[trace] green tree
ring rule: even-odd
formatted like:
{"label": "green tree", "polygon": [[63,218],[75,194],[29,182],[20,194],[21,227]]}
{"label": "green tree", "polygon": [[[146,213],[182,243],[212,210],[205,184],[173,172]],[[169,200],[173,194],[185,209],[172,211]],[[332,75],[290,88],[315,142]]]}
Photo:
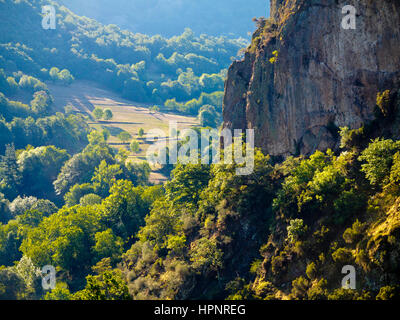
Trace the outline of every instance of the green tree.
{"label": "green tree", "polygon": [[0,163],[0,191],[5,195],[7,199],[14,199],[18,195],[22,180],[22,176],[19,170],[14,144],[10,144],[6,146],[5,156],[1,156]]}
{"label": "green tree", "polygon": [[54,67],[50,69],[49,74],[51,78],[53,81],[54,82],[58,80],[59,80],[59,74],[60,70],[56,67]]}
{"label": "green tree", "polygon": [[138,153],[140,150],[140,145],[138,141],[134,140],[130,143],[130,150],[134,153]]}
{"label": "green tree", "polygon": [[400,141],[395,142],[392,140],[386,140],[377,138],[370,143],[368,147],[364,150],[359,158],[359,160],[363,162],[361,171],[365,173],[366,177],[372,185],[381,185],[387,183],[389,178],[390,172],[393,162],[393,158],[396,152],[400,151]]}
{"label": "green tree", "polygon": [[94,174],[92,178],[93,186],[95,187],[96,193],[104,197],[108,196],[110,188],[113,186],[117,179],[122,173],[121,167],[117,164],[113,165],[108,165],[104,159],[100,164],[95,170]]}
{"label": "green tree", "polygon": [[129,292],[127,284],[120,270],[112,270],[111,267],[108,267],[104,270],[100,271],[98,275],[91,275],[87,276],[86,281],[86,285],[84,289],[74,294],[73,299],[76,300],[131,300],[132,298]]}
{"label": "green tree", "polygon": [[104,114],[103,111],[103,109],[99,107],[96,107],[93,111],[92,113],[96,120],[102,119]]}
{"label": "green tree", "polygon": [[122,131],[122,132],[118,134],[118,138],[123,142],[125,143],[133,137],[127,132],[126,131]]}
{"label": "green tree", "polygon": [[101,204],[102,200],[102,199],[99,195],[95,194],[88,194],[86,195],[85,195],[81,198],[79,203],[80,203],[81,206],[92,206],[97,204]]}
{"label": "green tree", "polygon": [[31,102],[31,107],[33,111],[37,114],[41,114],[42,115],[46,114],[49,110],[50,107],[53,102],[51,97],[44,91],[38,91],[34,93],[34,98]]}
{"label": "green tree", "polygon": [[64,84],[66,85],[70,85],[74,80],[74,78],[71,74],[69,70],[65,69],[63,69],[58,75],[59,80]]}
{"label": "green tree", "polygon": [[138,135],[141,139],[144,135],[144,129],[142,128],[140,128],[138,132]]}
{"label": "green tree", "polygon": [[58,266],[62,271],[67,271],[72,275],[78,277],[82,276],[90,265],[95,261],[96,255],[92,249],[95,244],[95,234],[103,229],[100,222],[102,218],[101,208],[97,206],[88,206],[86,207],[76,206],[71,208],[65,208],[45,219],[35,228],[27,229],[27,233],[22,242],[20,249],[26,256],[30,257],[35,265],[43,266],[48,264]]}
{"label": "green tree", "polygon": [[210,127],[215,128],[222,122],[222,118],[220,114],[216,111],[215,107],[210,105],[205,105],[200,108],[198,116],[201,126],[206,127]]}
{"label": "green tree", "polygon": [[114,235],[111,229],[106,230],[101,232],[96,233],[95,236],[96,243],[94,247],[94,251],[97,255],[99,259],[110,258],[112,263],[114,263],[119,260],[123,252],[123,241],[121,238]]}
{"label": "green tree", "polygon": [[150,110],[152,112],[156,113],[160,111],[160,108],[157,106],[155,105],[151,107]]}
{"label": "green tree", "polygon": [[54,201],[57,198],[54,192],[53,183],[57,178],[57,176],[65,162],[69,160],[70,157],[66,150],[59,149],[53,146],[45,146],[41,147],[35,148],[21,152],[18,157],[18,162],[22,177],[23,186],[26,186],[24,191],[31,195],[41,198],[47,198]]}
{"label": "green tree", "polygon": [[215,271],[222,267],[223,259],[223,254],[221,250],[217,247],[217,243],[215,239],[202,238],[197,240],[191,244],[190,257],[193,267],[198,270],[201,270],[202,272]]}
{"label": "green tree", "polygon": [[3,268],[5,269],[0,268],[0,300],[16,300],[25,298],[26,285],[24,279],[15,271],[10,268]]}
{"label": "green tree", "polygon": [[145,216],[149,213],[149,209],[141,197],[143,190],[139,187],[135,188],[131,181],[123,180],[119,180],[110,188],[110,196],[103,201],[104,209],[104,215],[103,220],[107,228],[111,228],[115,235],[127,239],[138,231],[139,227],[143,225]]}
{"label": "green tree", "polygon": [[72,300],[73,295],[70,292],[68,286],[65,282],[57,281],[56,283],[56,287],[50,291],[46,293],[45,297],[44,295],[44,300],[61,300],[63,301]]}
{"label": "green tree", "polygon": [[104,110],[104,115],[103,113],[104,120],[111,120],[113,118],[113,114],[111,110],[112,109],[107,108],[105,109]]}
{"label": "green tree", "polygon": [[93,194],[95,192],[95,188],[92,184],[86,183],[85,184],[81,184],[81,185],[77,184],[71,187],[69,191],[65,194],[64,198],[65,204],[68,208],[75,205],[80,204],[80,199],[84,196],[89,194]]}
{"label": "green tree", "polygon": [[296,241],[305,233],[306,229],[304,225],[304,223],[302,219],[295,219],[290,221],[290,225],[287,228],[288,234],[288,238],[290,242],[294,242]]}

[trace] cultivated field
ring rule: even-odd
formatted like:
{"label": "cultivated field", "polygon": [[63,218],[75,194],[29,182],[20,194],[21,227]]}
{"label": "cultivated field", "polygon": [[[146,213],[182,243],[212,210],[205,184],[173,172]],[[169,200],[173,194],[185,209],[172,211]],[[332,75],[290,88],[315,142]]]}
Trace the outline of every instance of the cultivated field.
{"label": "cultivated field", "polygon": [[[150,144],[146,140],[146,133],[151,129],[161,129],[167,135],[163,138],[168,139],[169,125],[169,121],[176,121],[178,126],[178,130],[180,130],[197,125],[198,122],[196,118],[160,112],[153,112],[149,111],[149,105],[133,102],[122,98],[116,94],[91,82],[85,81],[76,81],[69,87],[47,83],[50,91],[54,98],[55,107],[59,110],[63,112],[66,105],[73,105],[74,111],[88,115],[93,119],[91,113],[95,107],[106,108],[110,108],[114,114],[113,119],[108,121],[102,120],[98,121],[90,120],[89,125],[100,130],[106,128],[110,131],[111,135],[108,141],[114,148],[119,148],[123,147],[129,150],[129,143],[124,144],[117,137],[120,132],[125,131],[129,132],[133,138],[140,142],[141,151],[137,154],[130,153],[129,160],[138,161],[142,161],[146,159],[146,151]],[[153,172],[150,179],[154,182],[162,182],[166,178],[157,172]],[[145,133],[143,137],[139,139],[138,132],[140,128],[143,128]]]}

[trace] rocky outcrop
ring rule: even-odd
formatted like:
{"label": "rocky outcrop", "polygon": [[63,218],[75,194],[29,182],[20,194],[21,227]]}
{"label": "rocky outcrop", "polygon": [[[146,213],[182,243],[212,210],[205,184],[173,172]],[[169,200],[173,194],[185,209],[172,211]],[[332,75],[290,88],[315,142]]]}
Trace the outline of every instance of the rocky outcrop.
{"label": "rocky outcrop", "polygon": [[[252,45],[248,48],[243,60],[234,62],[229,70],[226,83],[223,112],[224,120],[224,127],[232,129],[255,128],[255,144],[265,152],[275,156],[287,156],[293,154],[309,154],[317,149],[321,150],[337,147],[337,128],[345,126],[356,128],[374,117],[377,93],[386,90],[393,90],[399,87],[400,77],[400,0],[360,0],[356,1],[328,0],[271,0],[271,19],[259,21],[259,27],[253,36]],[[342,28],[341,23],[344,16],[341,9],[346,5],[352,5],[357,9],[356,30]]]}

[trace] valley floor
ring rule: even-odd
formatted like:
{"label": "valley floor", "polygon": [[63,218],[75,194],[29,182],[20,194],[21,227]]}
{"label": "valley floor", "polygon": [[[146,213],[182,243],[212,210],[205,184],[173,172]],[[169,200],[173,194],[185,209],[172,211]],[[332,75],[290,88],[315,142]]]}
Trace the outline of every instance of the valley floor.
{"label": "valley floor", "polygon": [[[197,125],[198,121],[195,117],[191,117],[162,112],[153,112],[148,109],[152,106],[146,104],[133,102],[122,98],[117,94],[111,91],[101,87],[95,83],[88,81],[75,81],[72,85],[66,86],[54,84],[50,82],[46,83],[54,99],[54,105],[57,110],[63,112],[65,106],[72,105],[75,112],[87,115],[92,119],[91,114],[95,107],[106,108],[110,108],[113,113],[113,119],[108,121],[102,120],[97,121],[93,120],[89,120],[89,125],[97,129],[101,130],[105,128],[110,132],[109,144],[116,148],[124,147],[129,150],[129,143],[123,143],[117,137],[120,132],[125,131],[129,132],[133,138],[139,141],[141,145],[141,151],[137,154],[130,153],[129,159],[136,161],[141,161],[146,160],[146,151],[150,144],[146,139],[146,133],[151,129],[162,129],[166,134],[165,139],[168,139],[169,125],[169,121],[176,121],[179,130]],[[155,183],[163,183],[167,178],[158,172],[153,171],[150,176],[150,180]],[[141,138],[137,135],[140,128],[144,129],[145,135]]]}

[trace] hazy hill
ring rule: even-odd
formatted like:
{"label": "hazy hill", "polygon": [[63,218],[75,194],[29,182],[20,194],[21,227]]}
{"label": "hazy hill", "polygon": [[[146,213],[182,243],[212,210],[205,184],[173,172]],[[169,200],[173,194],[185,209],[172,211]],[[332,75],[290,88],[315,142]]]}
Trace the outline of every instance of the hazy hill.
{"label": "hazy hill", "polygon": [[247,1],[237,0],[220,0],[216,1],[210,0],[140,0],[115,0],[110,8],[108,0],[62,0],[58,1],[78,14],[93,18],[103,23],[117,25],[135,32],[150,34],[160,34],[164,36],[169,36],[181,34],[185,27],[189,27],[197,33],[206,33],[212,35],[219,35],[232,33],[236,36],[247,36],[248,32],[254,31],[254,25],[251,20],[255,16],[265,16],[269,14],[269,0],[251,0]]}

